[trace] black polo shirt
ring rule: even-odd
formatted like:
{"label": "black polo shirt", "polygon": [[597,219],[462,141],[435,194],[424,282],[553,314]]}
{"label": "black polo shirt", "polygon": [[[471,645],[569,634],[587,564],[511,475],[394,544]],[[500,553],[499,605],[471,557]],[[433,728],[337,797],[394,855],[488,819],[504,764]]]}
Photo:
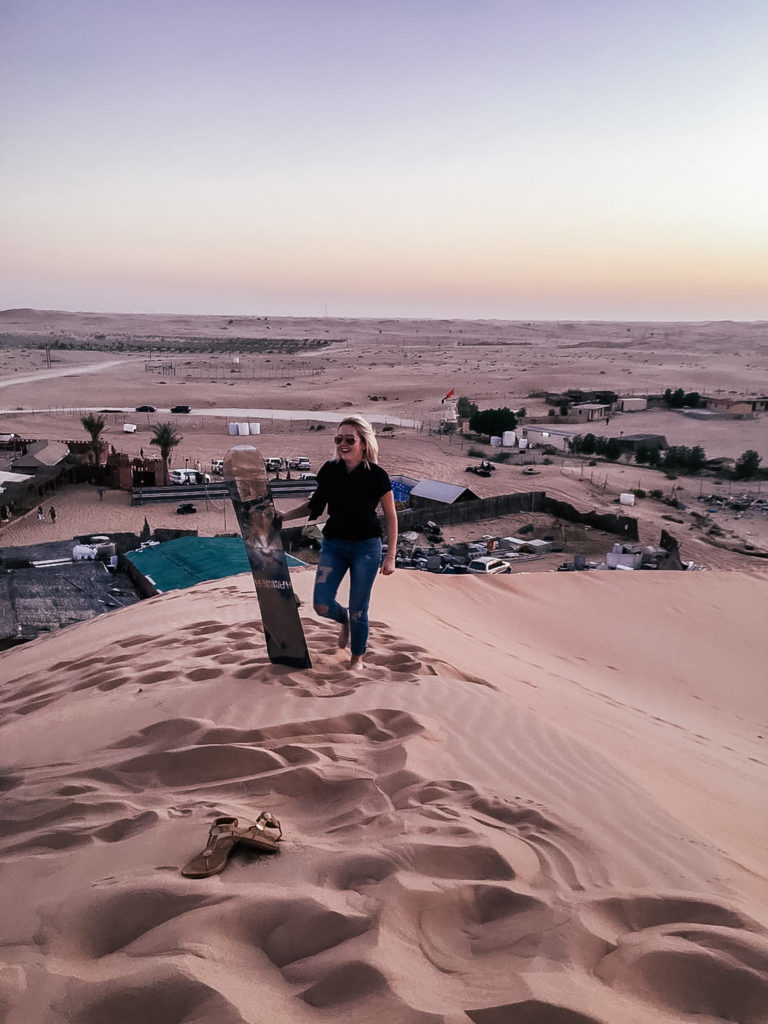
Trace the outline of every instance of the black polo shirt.
{"label": "black polo shirt", "polygon": [[317,474],[317,487],[309,502],[311,519],[318,518],[327,505],[329,516],[323,531],[326,538],[357,541],[381,536],[382,532],[376,510],[381,498],[392,489],[390,480],[386,471],[376,464],[362,462],[350,473],[342,460],[325,462]]}

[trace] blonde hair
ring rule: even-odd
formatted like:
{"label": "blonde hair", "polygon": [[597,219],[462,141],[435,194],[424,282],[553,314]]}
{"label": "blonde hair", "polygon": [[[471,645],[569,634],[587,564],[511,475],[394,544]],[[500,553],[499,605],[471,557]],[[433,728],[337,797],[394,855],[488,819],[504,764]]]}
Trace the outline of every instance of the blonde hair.
{"label": "blonde hair", "polygon": [[[369,422],[362,417],[357,415],[352,415],[344,418],[339,425],[340,430],[344,425],[349,425],[355,428],[361,438],[363,449],[363,459],[366,465],[378,462],[378,442],[373,428]],[[335,457],[338,462],[339,457],[337,453]]]}

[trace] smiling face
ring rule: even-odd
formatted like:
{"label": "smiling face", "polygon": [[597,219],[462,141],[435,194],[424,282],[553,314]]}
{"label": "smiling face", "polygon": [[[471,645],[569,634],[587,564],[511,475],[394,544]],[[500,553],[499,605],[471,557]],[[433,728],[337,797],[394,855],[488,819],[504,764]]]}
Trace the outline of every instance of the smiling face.
{"label": "smiling face", "polygon": [[334,439],[337,457],[345,463],[348,469],[352,469],[362,462],[365,456],[365,449],[364,444],[355,425],[348,423],[341,423]]}

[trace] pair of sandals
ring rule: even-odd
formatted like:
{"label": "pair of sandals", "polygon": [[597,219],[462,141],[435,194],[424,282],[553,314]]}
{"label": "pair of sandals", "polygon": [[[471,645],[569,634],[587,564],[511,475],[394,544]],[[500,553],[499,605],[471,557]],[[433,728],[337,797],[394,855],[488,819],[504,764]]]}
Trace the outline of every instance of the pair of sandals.
{"label": "pair of sandals", "polygon": [[202,878],[211,876],[222,871],[236,845],[241,844],[255,848],[265,852],[276,852],[278,843],[282,838],[282,830],[279,822],[270,812],[266,811],[260,814],[255,824],[240,829],[237,817],[222,816],[215,819],[210,829],[206,848],[186,864],[181,870],[183,876],[191,878]]}

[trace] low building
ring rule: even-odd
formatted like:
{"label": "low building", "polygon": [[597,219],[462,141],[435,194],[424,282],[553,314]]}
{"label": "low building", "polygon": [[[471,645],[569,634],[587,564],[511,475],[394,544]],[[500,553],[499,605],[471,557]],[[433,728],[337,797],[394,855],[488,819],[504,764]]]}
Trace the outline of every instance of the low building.
{"label": "low building", "polygon": [[69,447],[64,442],[50,441],[36,441],[28,445],[27,452],[12,461],[11,465],[12,471],[27,472],[37,475],[56,472],[69,454]]}
{"label": "low building", "polygon": [[410,508],[427,509],[434,507],[441,507],[467,501],[478,500],[478,496],[468,488],[439,481],[426,479],[422,479],[411,489],[409,497]]}
{"label": "low building", "polygon": [[34,479],[32,475],[24,474],[13,472],[0,471],[0,495],[7,491],[13,493],[16,489],[24,486]]}
{"label": "low building", "polygon": [[127,576],[119,572],[109,571],[103,559],[74,560],[75,542],[67,541],[0,549],[0,650],[136,602],[141,599]]}
{"label": "low building", "polygon": [[636,412],[646,410],[648,406],[648,399],[645,397],[636,397],[620,397],[614,404],[614,410],[618,412]]}
{"label": "low building", "polygon": [[576,416],[580,421],[591,422],[605,419],[610,413],[610,405],[594,403],[585,403],[571,407],[570,414]]}
{"label": "low building", "polygon": [[559,450],[566,452],[570,450],[570,442],[575,435],[573,431],[554,428],[541,424],[529,424],[519,428],[521,437],[529,446],[536,445],[549,445]]}
{"label": "low building", "polygon": [[401,475],[393,475],[390,477],[392,485],[393,496],[396,503],[407,504],[412,491],[418,482],[416,479]]}
{"label": "low building", "polygon": [[[146,596],[190,587],[202,582],[224,578],[251,571],[242,537],[203,537],[185,536],[165,543],[152,545],[125,554],[126,570],[140,591]],[[289,567],[303,567],[305,563],[291,555],[286,555]]]}
{"label": "low building", "polygon": [[706,410],[713,414],[737,418],[744,417],[752,417],[757,411],[752,403],[759,403],[764,400],[732,396],[705,396],[704,401]]}
{"label": "low building", "polygon": [[621,447],[622,451],[629,452],[634,452],[641,448],[651,448],[664,449],[668,447],[665,435],[646,433],[638,433],[636,434],[623,434],[619,436],[609,438],[610,441],[614,441]]}

